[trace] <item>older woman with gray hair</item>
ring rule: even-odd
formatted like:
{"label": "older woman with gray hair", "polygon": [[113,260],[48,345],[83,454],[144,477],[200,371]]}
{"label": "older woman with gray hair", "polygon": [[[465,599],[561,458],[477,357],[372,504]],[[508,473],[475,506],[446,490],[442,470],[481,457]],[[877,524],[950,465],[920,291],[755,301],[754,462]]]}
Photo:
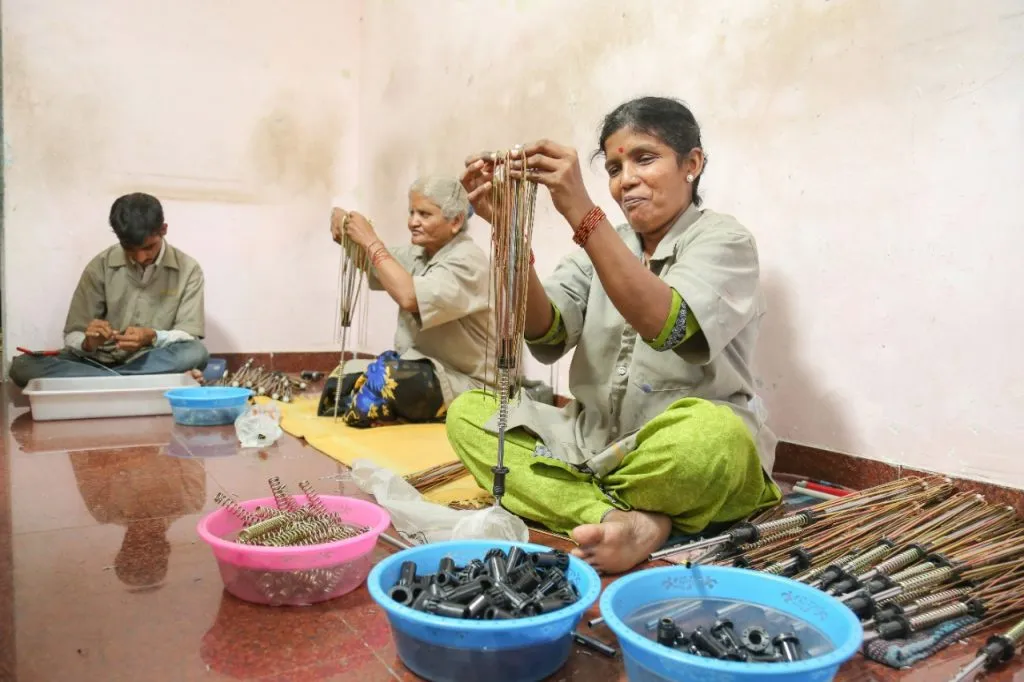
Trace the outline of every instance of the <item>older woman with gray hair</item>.
{"label": "older woman with gray hair", "polygon": [[418,422],[443,420],[448,406],[457,396],[469,390],[487,387],[490,317],[489,258],[464,231],[472,211],[466,191],[457,177],[427,177],[416,181],[409,190],[408,226],[411,244],[386,246],[365,216],[338,208],[332,210],[331,233],[337,243],[344,234],[366,251],[371,268],[368,277],[371,290],[386,291],[400,308],[394,350],[383,353],[362,373],[329,378],[322,395],[318,411],[322,416],[334,413],[338,379],[342,381],[338,411],[349,425],[362,427],[397,421]]}

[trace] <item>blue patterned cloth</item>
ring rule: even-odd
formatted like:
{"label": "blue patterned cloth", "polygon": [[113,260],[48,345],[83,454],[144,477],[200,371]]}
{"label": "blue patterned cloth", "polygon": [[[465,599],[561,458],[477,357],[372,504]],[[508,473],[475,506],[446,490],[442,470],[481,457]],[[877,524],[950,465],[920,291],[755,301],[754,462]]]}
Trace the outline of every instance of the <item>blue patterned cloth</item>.
{"label": "blue patterned cloth", "polygon": [[399,360],[399,355],[394,351],[386,351],[378,356],[357,380],[351,394],[343,399],[341,407],[344,411],[344,420],[349,426],[365,427],[384,422],[395,421],[393,405],[395,396],[394,391],[397,385],[387,362]]}
{"label": "blue patterned cloth", "polygon": [[905,640],[875,640],[865,647],[864,654],[867,658],[897,669],[906,668],[933,655],[959,639],[964,629],[977,623],[978,619],[972,616],[968,616],[944,622],[930,629],[915,634]]}

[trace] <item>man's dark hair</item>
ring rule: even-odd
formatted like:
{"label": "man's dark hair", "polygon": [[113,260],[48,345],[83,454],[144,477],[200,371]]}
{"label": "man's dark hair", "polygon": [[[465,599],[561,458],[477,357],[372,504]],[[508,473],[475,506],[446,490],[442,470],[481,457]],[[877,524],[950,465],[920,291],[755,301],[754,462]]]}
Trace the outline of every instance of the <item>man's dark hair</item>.
{"label": "man's dark hair", "polygon": [[118,198],[112,205],[109,217],[109,224],[123,247],[134,248],[142,246],[151,235],[159,233],[164,223],[164,217],[162,207],[158,199],[146,193],[132,193]]}

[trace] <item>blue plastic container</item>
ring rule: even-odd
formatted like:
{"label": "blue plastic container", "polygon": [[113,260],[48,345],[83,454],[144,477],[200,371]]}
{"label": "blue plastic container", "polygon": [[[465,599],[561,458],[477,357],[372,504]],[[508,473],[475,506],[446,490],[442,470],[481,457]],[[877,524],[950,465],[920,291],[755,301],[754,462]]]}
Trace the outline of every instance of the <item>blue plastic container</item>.
{"label": "blue plastic container", "polygon": [[164,395],[169,401],[175,423],[187,426],[208,426],[232,424],[242,414],[246,411],[249,398],[254,394],[250,389],[235,387],[186,387],[168,390]]}
{"label": "blue plastic container", "polygon": [[206,366],[203,371],[203,378],[205,382],[212,383],[222,378],[227,370],[227,361],[222,358],[210,358]]}
{"label": "blue plastic container", "polygon": [[484,540],[442,542],[420,546],[398,552],[375,566],[366,580],[371,596],[387,613],[399,657],[411,671],[432,682],[527,682],[543,680],[563,666],[571,653],[573,644],[572,635],[585,611],[597,600],[601,587],[600,579],[594,568],[571,556],[567,575],[580,594],[579,602],[550,614],[512,620],[463,620],[432,615],[398,604],[386,592],[397,582],[401,564],[406,561],[416,562],[420,574],[435,573],[441,559],[448,556],[461,566],[473,559],[483,559],[487,551],[496,547],[506,550],[516,545],[528,552],[547,552],[550,548],[534,544]]}
{"label": "blue plastic container", "polygon": [[[692,568],[677,566],[644,570],[621,578],[610,585],[601,597],[600,606],[605,622],[616,635],[622,648],[628,679],[634,682],[692,681],[747,682],[766,680],[773,682],[826,682],[833,679],[841,665],[856,653],[862,643],[863,629],[857,617],[839,601],[814,588],[785,578],[737,568],[696,566]],[[699,657],[663,646],[634,631],[623,621],[646,605],[669,600],[696,598],[734,600],[770,608],[812,625],[829,639],[836,648],[825,655],[791,663],[743,663]]]}

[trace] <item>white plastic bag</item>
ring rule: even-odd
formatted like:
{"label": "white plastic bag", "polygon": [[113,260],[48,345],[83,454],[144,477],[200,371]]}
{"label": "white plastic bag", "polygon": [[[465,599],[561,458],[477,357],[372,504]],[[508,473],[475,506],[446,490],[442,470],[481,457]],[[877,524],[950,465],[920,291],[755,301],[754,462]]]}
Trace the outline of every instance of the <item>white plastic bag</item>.
{"label": "white plastic bag", "polygon": [[248,410],[237,418],[235,422],[235,430],[242,448],[268,447],[278,440],[283,432],[280,426],[281,414],[275,403],[268,403],[263,405],[255,404],[250,406]]}
{"label": "white plastic bag", "polygon": [[362,458],[353,463],[352,478],[364,492],[374,495],[376,502],[387,510],[396,529],[406,537],[423,538],[427,543],[458,539],[485,539],[524,542],[529,540],[529,531],[522,519],[499,507],[492,507],[481,510],[456,510],[424,500],[421,494],[398,474]]}

